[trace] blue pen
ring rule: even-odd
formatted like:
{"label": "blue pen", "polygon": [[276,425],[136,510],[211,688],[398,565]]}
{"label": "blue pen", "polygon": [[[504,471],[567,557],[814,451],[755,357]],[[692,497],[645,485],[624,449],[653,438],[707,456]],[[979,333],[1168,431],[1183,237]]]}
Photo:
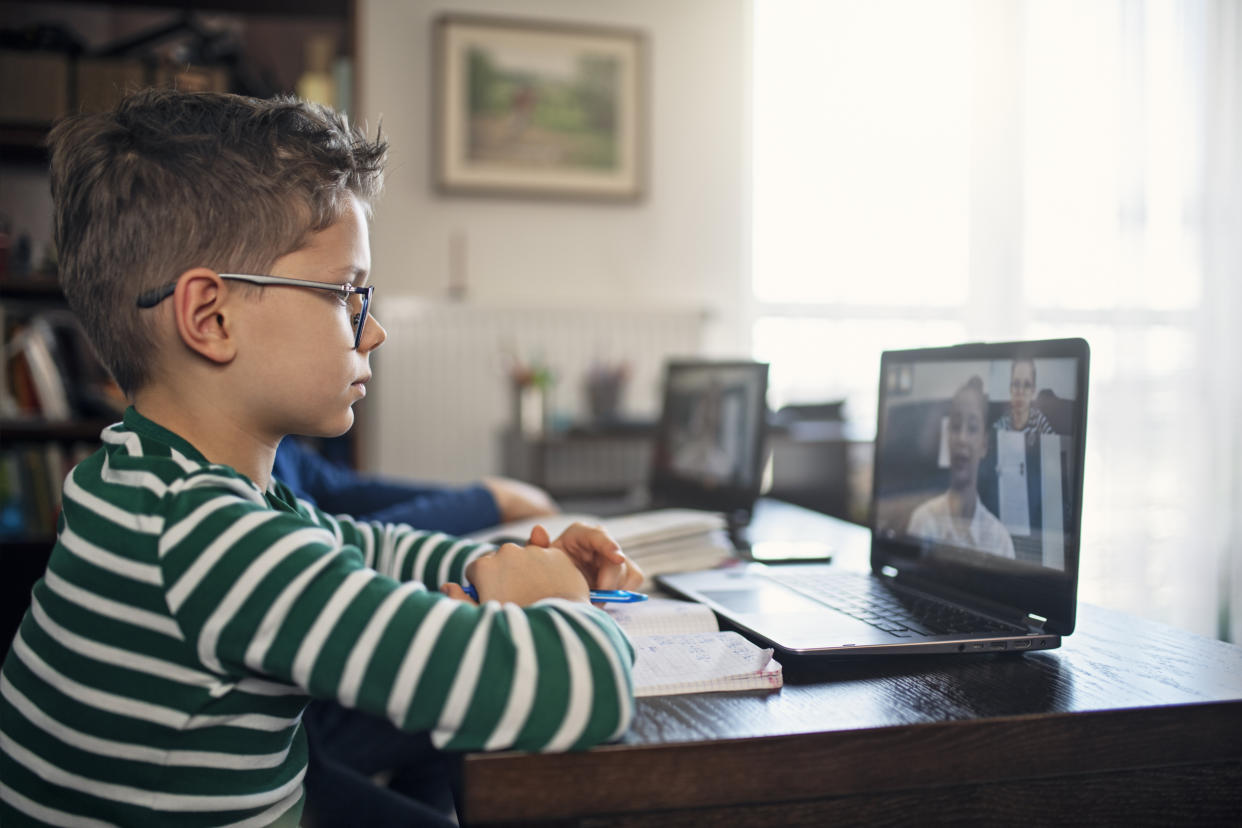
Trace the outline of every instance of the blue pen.
{"label": "blue pen", "polygon": [[[633,603],[648,600],[647,594],[626,590],[590,590],[590,601],[595,602]],[[474,600],[479,600],[476,588],[471,585],[463,588],[464,592]]]}

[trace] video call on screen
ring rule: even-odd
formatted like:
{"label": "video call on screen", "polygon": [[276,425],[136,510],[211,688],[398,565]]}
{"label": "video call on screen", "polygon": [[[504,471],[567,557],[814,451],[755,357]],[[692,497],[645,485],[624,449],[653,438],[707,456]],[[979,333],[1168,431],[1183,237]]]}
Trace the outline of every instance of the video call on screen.
{"label": "video call on screen", "polygon": [[880,441],[876,453],[876,531],[916,543],[962,549],[1058,570],[1065,570],[1065,527],[1071,516],[1074,453],[1077,359],[983,360],[890,364],[883,379]]}

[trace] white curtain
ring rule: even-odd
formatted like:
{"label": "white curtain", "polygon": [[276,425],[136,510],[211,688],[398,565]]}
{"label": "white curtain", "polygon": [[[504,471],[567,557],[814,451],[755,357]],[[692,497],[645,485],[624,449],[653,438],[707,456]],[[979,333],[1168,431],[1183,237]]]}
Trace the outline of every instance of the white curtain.
{"label": "white curtain", "polygon": [[[773,362],[774,402],[845,396],[862,424],[872,417],[878,349],[958,340],[1082,335],[1093,347],[1081,599],[1145,615],[1205,634],[1242,641],[1242,172],[1242,4],[1228,0],[914,0],[754,0],[754,354]],[[825,366],[823,354],[843,355]]]}

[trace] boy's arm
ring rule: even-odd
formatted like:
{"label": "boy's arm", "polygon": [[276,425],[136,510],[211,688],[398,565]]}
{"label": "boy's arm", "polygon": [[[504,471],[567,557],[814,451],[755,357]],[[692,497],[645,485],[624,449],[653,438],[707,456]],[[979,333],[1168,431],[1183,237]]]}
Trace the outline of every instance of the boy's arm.
{"label": "boy's arm", "polygon": [[[584,603],[551,598],[526,608],[492,602],[477,608],[427,591],[417,582],[399,583],[363,565],[364,554],[380,560],[389,555],[395,570],[411,572],[418,562],[457,580],[476,547],[451,549],[458,541],[374,525],[329,522],[316,527],[300,515],[276,511],[243,496],[206,484],[180,491],[170,509],[159,552],[169,608],[206,668],[234,679],[256,674],[296,685],[309,694],[382,715],[408,731],[430,731],[436,745],[452,749],[562,750],[583,747],[620,735],[628,727],[633,707],[630,670],[634,653],[626,637],[605,614]],[[408,535],[424,545],[402,547]],[[356,537],[367,549],[342,542]]]}

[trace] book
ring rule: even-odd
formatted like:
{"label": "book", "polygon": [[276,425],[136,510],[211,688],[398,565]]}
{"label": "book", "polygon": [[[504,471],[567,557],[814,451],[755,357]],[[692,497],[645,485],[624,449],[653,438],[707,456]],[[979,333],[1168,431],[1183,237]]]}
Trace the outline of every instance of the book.
{"label": "book", "polygon": [[655,597],[635,604],[608,605],[605,609],[630,637],[635,649],[634,684],[636,697],[761,689],[779,689],[783,684],[782,666],[773,658],[773,649],[762,649],[733,631],[720,631],[715,615],[707,606],[698,603]]}
{"label": "book", "polygon": [[654,586],[654,575],[710,568],[735,560],[734,550],[725,530],[726,522],[721,513],[702,510],[669,508],[641,512],[602,519],[589,514],[567,513],[508,523],[468,535],[472,539],[497,543],[510,542],[524,543],[534,526],[543,525],[553,539],[575,522],[602,526],[619,543],[626,554],[642,568],[646,579],[640,589],[650,591]]}

